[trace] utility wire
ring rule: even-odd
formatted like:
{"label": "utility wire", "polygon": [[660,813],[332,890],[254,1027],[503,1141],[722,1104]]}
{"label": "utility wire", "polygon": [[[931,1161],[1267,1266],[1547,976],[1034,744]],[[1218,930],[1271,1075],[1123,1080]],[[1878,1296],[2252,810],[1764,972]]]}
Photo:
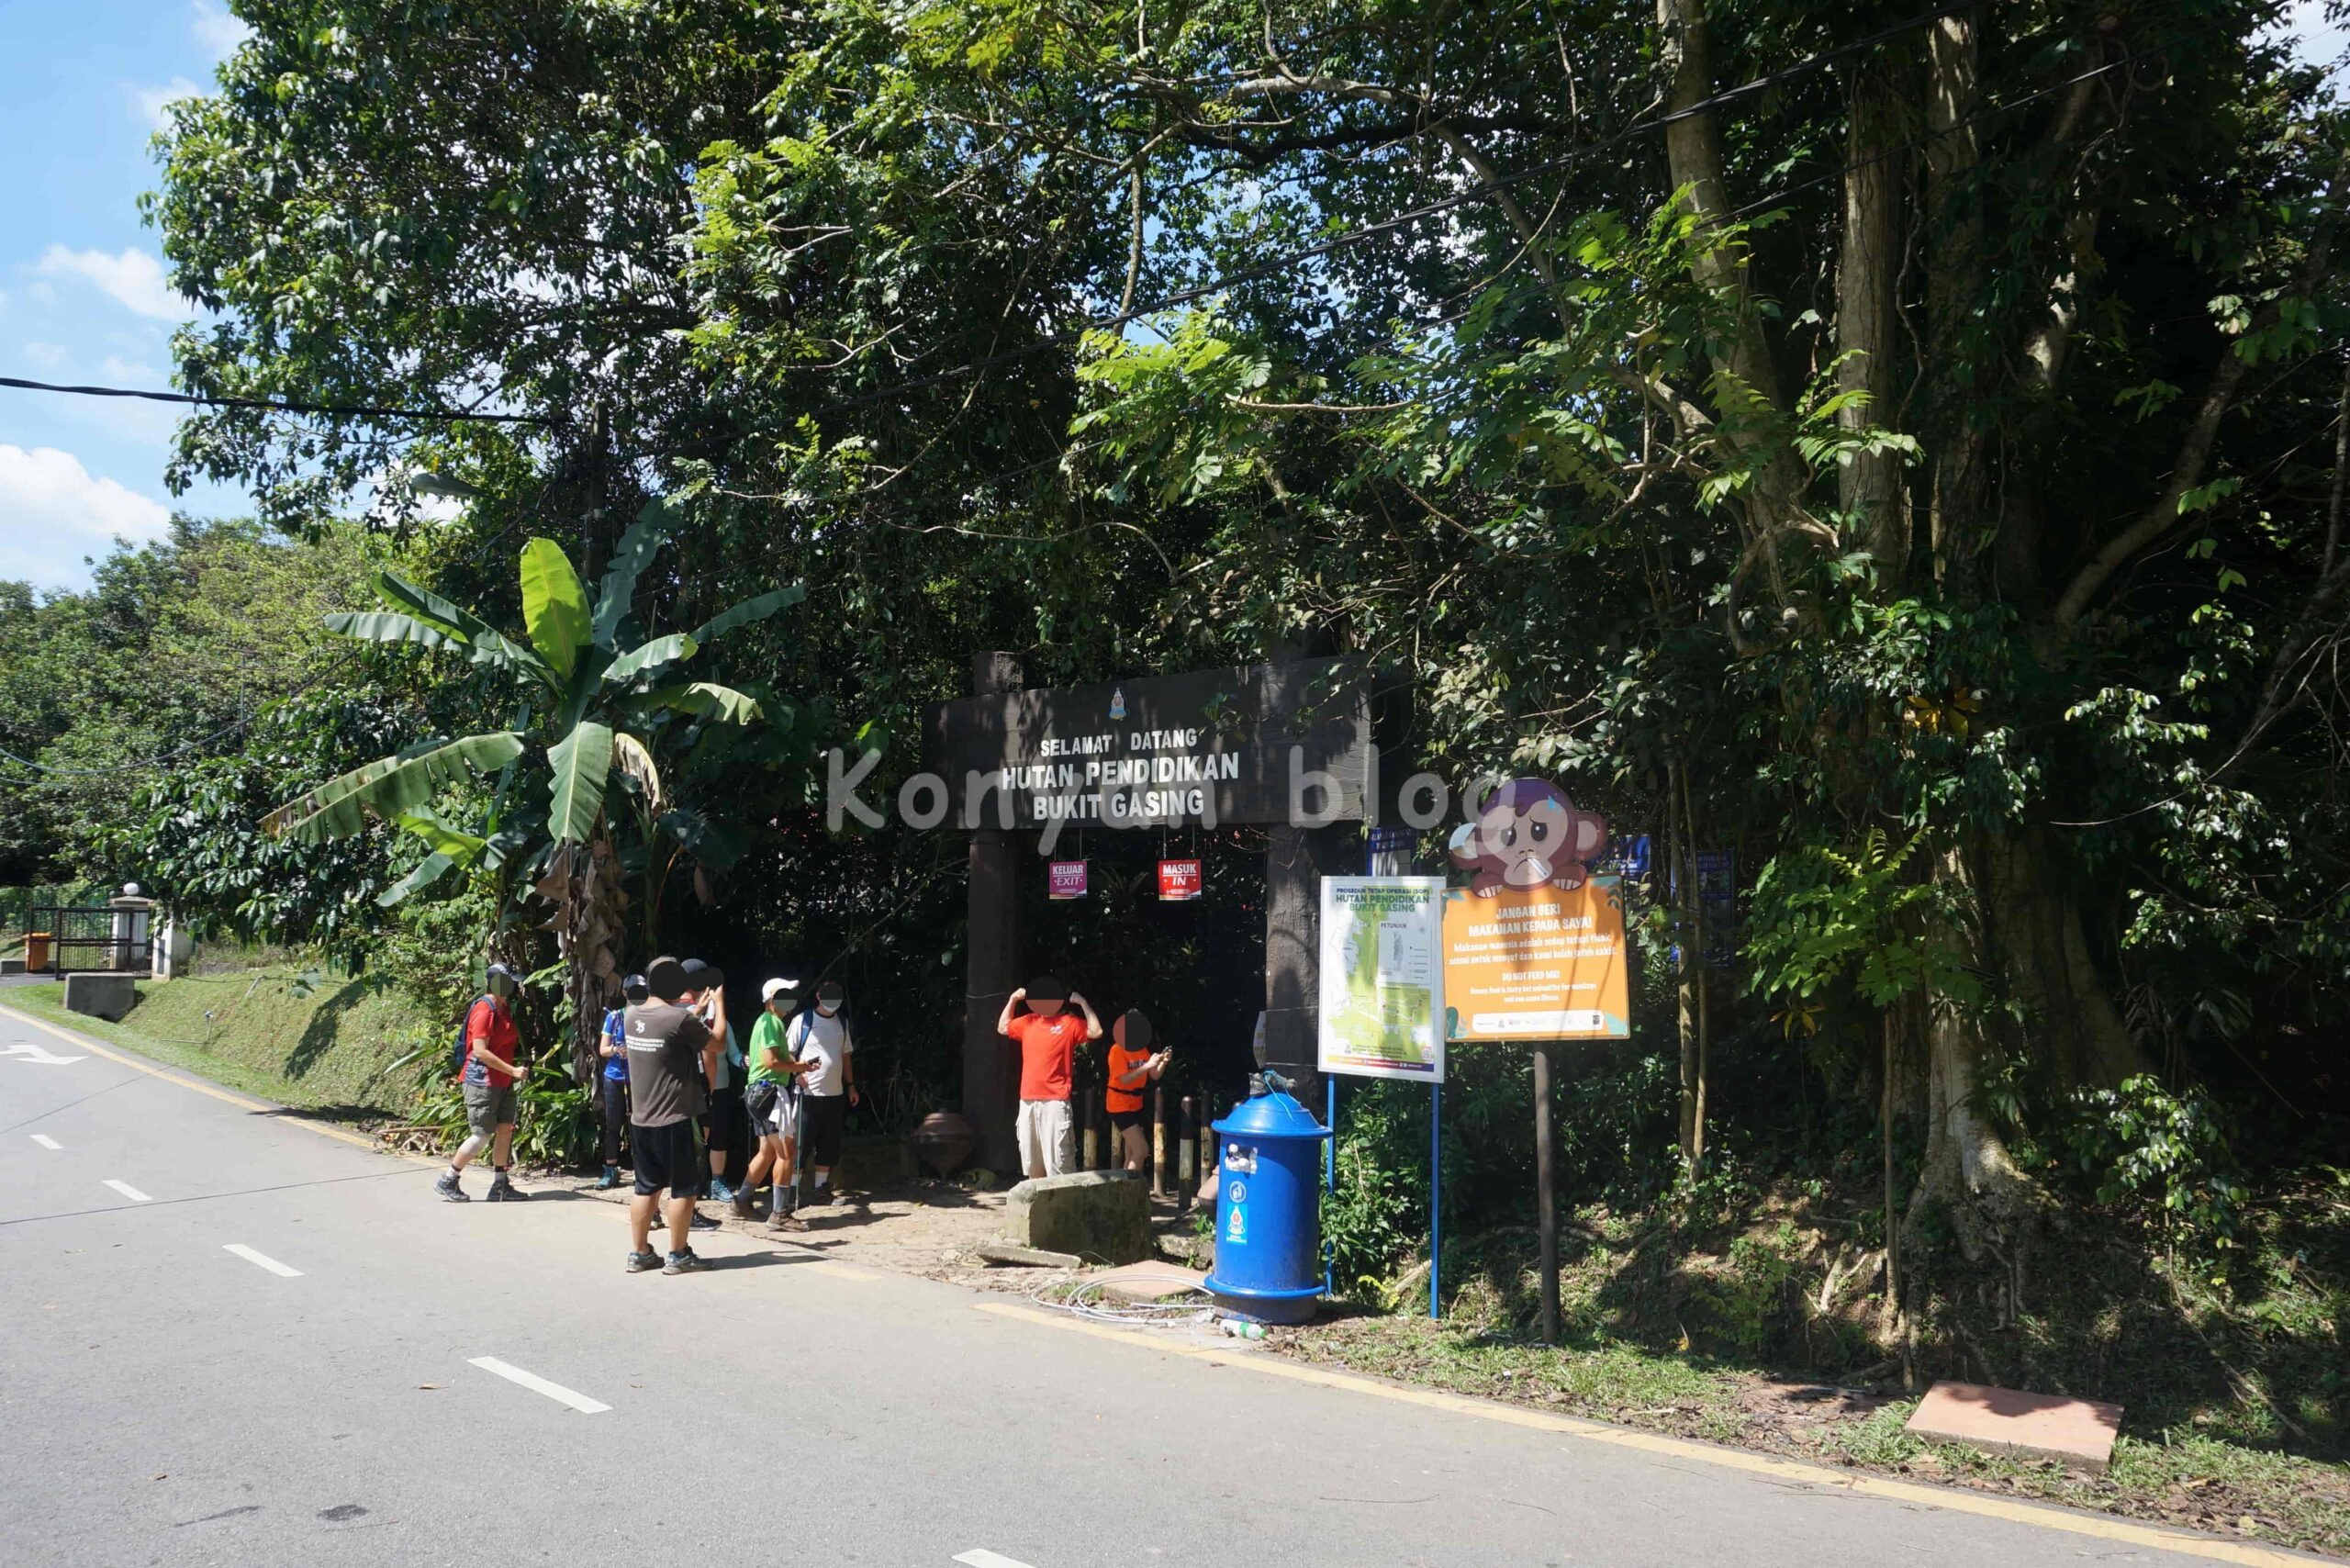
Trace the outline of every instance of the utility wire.
{"label": "utility wire", "polygon": [[10,376],[0,376],[0,387],[92,397],[140,399],[165,403],[286,412],[447,422],[481,422],[545,424],[552,421],[539,415],[455,409],[427,409],[370,405],[343,405],[289,400],[263,399],[96,386],[51,384]]}

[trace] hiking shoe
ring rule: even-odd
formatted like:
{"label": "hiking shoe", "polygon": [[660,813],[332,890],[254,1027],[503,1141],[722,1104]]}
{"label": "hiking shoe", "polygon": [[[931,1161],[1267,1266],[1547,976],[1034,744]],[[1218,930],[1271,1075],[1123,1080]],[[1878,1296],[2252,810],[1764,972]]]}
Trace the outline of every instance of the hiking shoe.
{"label": "hiking shoe", "polygon": [[685,1252],[670,1252],[661,1271],[666,1274],[674,1275],[703,1271],[708,1267],[706,1261],[688,1248]]}
{"label": "hiking shoe", "polygon": [[770,1220],[767,1228],[771,1233],[784,1233],[803,1231],[808,1228],[806,1222],[799,1218],[795,1213],[789,1210],[785,1210],[774,1215]]}
{"label": "hiking shoe", "polygon": [[434,1183],[434,1191],[445,1201],[455,1203],[471,1202],[470,1195],[463,1191],[458,1173],[453,1170],[444,1172]]}
{"label": "hiking shoe", "polygon": [[662,1260],[655,1251],[631,1251],[626,1258],[626,1271],[632,1273],[653,1271],[662,1267]]}
{"label": "hiking shoe", "polygon": [[513,1186],[510,1181],[502,1173],[494,1179],[486,1195],[486,1202],[509,1202],[527,1201],[530,1194]]}
{"label": "hiking shoe", "polygon": [[755,1217],[755,1198],[754,1190],[746,1187],[735,1189],[731,1201],[733,1211],[737,1217],[748,1220]]}
{"label": "hiking shoe", "polygon": [[688,1227],[693,1230],[715,1230],[721,1228],[720,1222],[703,1215],[697,1207],[692,1213]]}
{"label": "hiking shoe", "polygon": [[612,1190],[621,1184],[619,1167],[612,1165],[608,1165],[603,1168],[601,1176],[594,1185],[596,1190]]}
{"label": "hiking shoe", "polygon": [[735,1196],[735,1190],[721,1178],[711,1177],[706,1196],[712,1202],[732,1203]]}

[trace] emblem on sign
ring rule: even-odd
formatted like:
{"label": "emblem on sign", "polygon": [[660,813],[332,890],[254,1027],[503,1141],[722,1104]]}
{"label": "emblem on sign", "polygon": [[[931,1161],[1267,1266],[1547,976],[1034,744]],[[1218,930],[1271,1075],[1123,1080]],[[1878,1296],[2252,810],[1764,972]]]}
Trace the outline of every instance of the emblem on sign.
{"label": "emblem on sign", "polygon": [[1245,1184],[1237,1181],[1229,1184],[1226,1193],[1227,1201],[1236,1205],[1245,1202],[1247,1193]]}
{"label": "emblem on sign", "polygon": [[1126,715],[1126,708],[1123,694],[1123,687],[1114,688],[1109,710],[1109,717],[1114,721],[1123,721]]}

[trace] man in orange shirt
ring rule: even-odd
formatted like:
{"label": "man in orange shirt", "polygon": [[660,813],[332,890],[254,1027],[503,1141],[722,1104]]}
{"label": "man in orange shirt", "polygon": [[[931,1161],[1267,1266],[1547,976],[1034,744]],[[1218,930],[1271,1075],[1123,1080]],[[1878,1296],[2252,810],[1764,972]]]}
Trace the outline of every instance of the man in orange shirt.
{"label": "man in orange shirt", "polygon": [[530,1070],[516,1061],[520,1035],[511,1013],[511,1000],[520,978],[504,963],[491,963],[487,973],[487,991],[469,1010],[464,1029],[468,1049],[461,1081],[469,1133],[453,1156],[450,1167],[435,1182],[435,1190],[446,1202],[470,1202],[459,1182],[462,1170],[486,1147],[490,1148],[494,1176],[486,1199],[490,1202],[523,1201],[530,1195],[511,1184],[509,1170],[511,1140],[517,1118],[518,1087]]}
{"label": "man in orange shirt", "polygon": [[1169,1050],[1150,1051],[1154,1031],[1151,1022],[1141,1011],[1129,1009],[1113,1021],[1104,1103],[1120,1145],[1124,1169],[1137,1175],[1146,1172],[1149,1138],[1146,1129],[1146,1096],[1151,1084],[1160,1078],[1171,1054]]}
{"label": "man in orange shirt", "polygon": [[[1031,1178],[1066,1173],[1073,1165],[1073,1135],[1069,1103],[1072,1058],[1078,1043],[1099,1040],[1104,1031],[1087,1000],[1048,977],[1042,977],[1012,992],[998,1020],[999,1034],[1018,1042],[1022,1052],[1020,1103],[1016,1129],[1024,1173]],[[1083,1012],[1080,1019],[1064,1011],[1064,999]]]}

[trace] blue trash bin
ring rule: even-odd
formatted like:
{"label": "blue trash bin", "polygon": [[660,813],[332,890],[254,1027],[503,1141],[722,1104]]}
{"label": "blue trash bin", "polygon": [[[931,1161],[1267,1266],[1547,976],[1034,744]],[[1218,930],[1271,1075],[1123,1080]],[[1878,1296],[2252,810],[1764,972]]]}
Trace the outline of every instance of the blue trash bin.
{"label": "blue trash bin", "polygon": [[1311,1320],[1326,1286],[1319,1238],[1320,1143],[1332,1134],[1288,1092],[1268,1090],[1260,1079],[1251,1079],[1251,1095],[1213,1127],[1221,1137],[1214,1266],[1204,1283],[1222,1307],[1235,1315],[1270,1323],[1297,1323]]}

